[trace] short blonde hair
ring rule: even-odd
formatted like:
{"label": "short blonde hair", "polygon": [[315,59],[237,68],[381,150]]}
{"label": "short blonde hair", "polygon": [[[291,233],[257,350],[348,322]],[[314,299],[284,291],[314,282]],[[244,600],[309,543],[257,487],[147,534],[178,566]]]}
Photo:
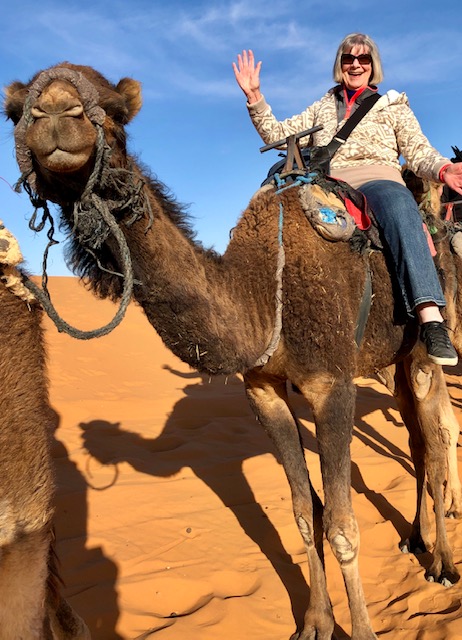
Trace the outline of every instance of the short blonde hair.
{"label": "short blonde hair", "polygon": [[333,77],[335,82],[342,83],[342,72],[341,57],[343,53],[349,53],[355,45],[360,45],[367,47],[372,58],[372,71],[369,83],[374,85],[380,83],[383,79],[383,69],[378,48],[374,41],[367,35],[359,33],[353,33],[348,35],[343,39],[338,48],[333,68]]}

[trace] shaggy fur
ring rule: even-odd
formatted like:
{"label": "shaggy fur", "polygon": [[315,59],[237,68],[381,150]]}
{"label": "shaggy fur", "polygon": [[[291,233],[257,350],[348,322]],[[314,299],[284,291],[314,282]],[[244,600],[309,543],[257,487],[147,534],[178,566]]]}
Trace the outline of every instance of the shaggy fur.
{"label": "shaggy fur", "polygon": [[[137,282],[134,296],[168,347],[192,367],[211,374],[243,372],[249,403],[276,447],[292,490],[294,515],[307,550],[311,592],[305,618],[292,640],[326,640],[332,637],[334,623],[323,569],[322,536],[326,536],[340,565],[347,591],[352,621],[352,640],[373,640],[358,570],[359,535],[350,497],[350,451],[355,399],[354,376],[369,375],[390,365],[382,377],[395,394],[410,433],[417,478],[417,513],[408,544],[414,550],[430,544],[424,480],[428,476],[434,500],[437,534],[433,564],[427,569],[427,578],[451,584],[459,578],[445,534],[443,488],[447,450],[454,449],[458,431],[441,368],[429,362],[422,344],[416,344],[417,326],[402,320],[385,260],[379,251],[370,255],[353,253],[346,242],[329,243],[316,233],[304,213],[296,188],[276,194],[273,188],[259,190],[240,219],[222,258],[195,243],[185,216],[173,198],[127,154],[123,125],[136,114],[141,104],[139,83],[128,78],[113,86],[92,69],[65,64],[78,70],[99,89],[101,107],[106,111],[104,134],[111,151],[108,172],[115,171],[118,179],[95,182],[92,193],[108,206],[126,237]],[[62,222],[71,230],[94,167],[95,149],[85,155],[88,141],[95,138],[95,128],[83,110],[70,125],[76,98],[75,86],[54,80],[42,92],[32,107],[37,115],[25,132],[32,159],[38,195],[61,206]],[[121,290],[120,277],[101,270],[97,262],[114,273],[123,271],[117,245],[103,227],[97,209],[87,211],[105,239],[99,247],[82,244],[82,236],[75,232],[68,255],[73,269],[85,277],[97,295],[117,297]],[[319,448],[325,501],[324,509],[310,484],[297,423],[290,407],[287,380],[298,386],[312,408]],[[254,366],[272,338],[276,312],[276,282],[280,205],[284,212],[283,234],[286,262],[283,274],[282,332],[277,349],[264,367]],[[368,270],[371,274],[374,292],[372,307],[360,348],[355,344],[355,330]],[[38,77],[26,86],[16,82],[7,89],[5,111],[16,124],[24,115],[24,99]],[[462,272],[446,245],[440,257],[449,290],[456,292],[458,308],[462,303],[456,281]],[[145,216],[131,215],[130,206],[117,204],[123,190],[130,193],[142,180]],[[460,486],[456,472],[446,507],[457,516],[461,510]],[[449,321],[456,334],[455,345],[462,346],[454,312]]]}
{"label": "shaggy fur", "polygon": [[[61,597],[59,591],[60,583],[56,566],[52,525],[54,485],[51,452],[52,413],[48,402],[44,340],[41,324],[42,310],[33,301],[25,302],[3,283],[4,270],[10,266],[0,265],[0,362],[0,385],[2,392],[0,399],[0,636],[2,640],[89,640],[90,636],[86,626]],[[55,623],[57,612],[67,609],[59,625]]]}

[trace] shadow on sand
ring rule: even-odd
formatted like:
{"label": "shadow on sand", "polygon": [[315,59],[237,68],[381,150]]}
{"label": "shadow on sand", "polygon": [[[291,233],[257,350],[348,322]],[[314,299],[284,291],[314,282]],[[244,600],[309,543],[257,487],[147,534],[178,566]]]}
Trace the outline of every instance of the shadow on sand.
{"label": "shadow on sand", "polygon": [[[55,523],[57,550],[61,576],[64,583],[64,594],[78,613],[84,618],[94,640],[125,640],[115,631],[119,615],[116,586],[118,572],[116,564],[105,556],[101,547],[88,548],[86,544],[88,515],[87,496],[88,486],[86,480],[70,457],[65,445],[58,439],[60,418],[57,413],[53,412],[54,438],[51,445],[53,460],[56,472]],[[72,587],[66,587],[66,576],[72,576]],[[84,616],[83,611],[91,613]]]}
{"label": "shadow on sand", "polygon": [[[187,382],[183,388],[185,397],[176,403],[160,435],[152,440],[123,429],[121,424],[98,420],[81,424],[83,444],[91,456],[103,464],[129,463],[137,471],[157,477],[168,477],[188,466],[232,512],[247,536],[256,543],[273,567],[288,593],[297,628],[301,625],[309,596],[309,589],[300,568],[286,551],[278,533],[257,501],[243,471],[243,462],[252,457],[274,452],[271,442],[257,422],[246,400],[242,381],[237,377],[211,380],[195,372],[187,374],[164,367]],[[397,461],[408,474],[415,476],[410,456],[385,438],[366,422],[365,416],[356,414],[354,435],[376,452]],[[410,524],[382,495],[372,490],[366,485],[358,465],[352,462],[352,488],[358,493],[364,494],[386,521],[390,520],[401,538],[409,536]],[[368,388],[367,407],[381,408],[387,421],[392,421],[399,426],[389,409],[395,407],[393,397]],[[299,418],[311,420],[310,413],[303,399],[292,393],[290,399]],[[316,438],[308,428],[301,426],[304,447],[311,452],[317,452]],[[335,632],[339,640],[350,637],[337,625]],[[139,449],[153,453],[148,461]],[[201,456],[195,455],[200,446]],[[223,385],[217,393],[217,384]]]}

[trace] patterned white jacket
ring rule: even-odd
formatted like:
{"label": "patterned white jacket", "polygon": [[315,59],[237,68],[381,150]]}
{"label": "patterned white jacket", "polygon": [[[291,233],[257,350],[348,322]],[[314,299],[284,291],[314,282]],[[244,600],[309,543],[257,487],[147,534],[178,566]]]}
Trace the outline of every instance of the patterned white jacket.
{"label": "patterned white jacket", "polygon": [[[336,153],[331,162],[331,170],[360,167],[367,165],[384,165],[400,171],[400,155],[404,158],[411,170],[422,178],[438,181],[440,169],[451,160],[442,156],[430,143],[422,131],[418,121],[410,107],[406,94],[391,90],[380,98],[358,124],[347,140]],[[301,146],[325,146],[346,121],[337,122],[335,87],[299,115],[278,122],[264,97],[257,102],[247,106],[253,123],[264,142],[269,145],[293,134],[323,124],[323,129],[300,141]]]}

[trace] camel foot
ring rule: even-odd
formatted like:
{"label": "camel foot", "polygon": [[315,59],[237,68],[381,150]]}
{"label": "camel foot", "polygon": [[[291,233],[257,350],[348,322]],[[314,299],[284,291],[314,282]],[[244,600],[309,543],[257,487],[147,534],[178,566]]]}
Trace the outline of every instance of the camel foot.
{"label": "camel foot", "polygon": [[334,633],[334,621],[330,611],[322,615],[309,609],[305,614],[304,627],[296,632],[291,636],[290,640],[336,640],[336,637]]}
{"label": "camel foot", "polygon": [[444,499],[445,509],[445,517],[452,519],[462,519],[462,499],[461,494],[459,490],[452,490],[448,487],[446,487]]}
{"label": "camel foot", "polygon": [[400,543],[399,547],[402,553],[407,554],[412,553],[416,555],[422,554],[426,552],[427,550],[426,546],[422,538],[414,540],[408,538]]}
{"label": "camel foot", "polygon": [[447,588],[455,584],[460,580],[460,576],[458,570],[453,564],[446,567],[442,567],[441,562],[433,562],[430,568],[426,571],[425,578],[428,582],[437,582]]}
{"label": "camel foot", "polygon": [[445,517],[449,519],[461,519],[462,517],[462,513],[460,509],[455,507],[452,504],[451,507],[446,510],[445,513]]}
{"label": "camel foot", "polygon": [[462,517],[462,511],[459,505],[452,502],[449,507],[445,508],[445,517],[451,519],[461,519]]}
{"label": "camel foot", "polygon": [[302,630],[304,631],[294,633],[290,638],[290,640],[337,640],[337,636],[334,634],[327,635],[323,634],[319,635],[315,628],[310,630]]}

